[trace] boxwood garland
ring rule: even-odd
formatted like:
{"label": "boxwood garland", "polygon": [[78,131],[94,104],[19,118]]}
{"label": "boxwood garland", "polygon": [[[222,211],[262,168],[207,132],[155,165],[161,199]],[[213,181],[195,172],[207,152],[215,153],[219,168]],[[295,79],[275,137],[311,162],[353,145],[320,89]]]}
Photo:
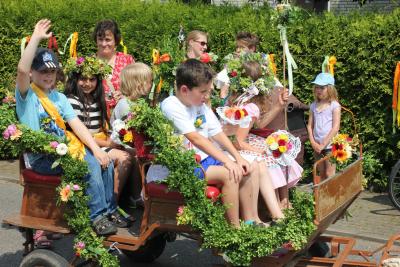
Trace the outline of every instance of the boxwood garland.
{"label": "boxwood garland", "polygon": [[141,132],[148,136],[156,152],[156,162],[169,168],[170,173],[166,182],[170,190],[179,190],[185,198],[185,209],[189,209],[193,217],[191,221],[191,226],[200,232],[202,237],[202,246],[208,248],[216,248],[223,252],[226,260],[236,266],[250,265],[253,258],[269,255],[286,243],[290,243],[294,249],[299,249],[306,244],[310,235],[316,229],[313,223],[314,213],[313,197],[311,194],[294,191],[292,197],[293,209],[285,211],[285,219],[274,227],[262,228],[249,226],[242,223],[239,229],[233,228],[224,218],[225,208],[220,202],[213,203],[206,198],[204,193],[205,181],[197,179],[193,174],[196,167],[192,151],[185,150],[182,146],[182,139],[174,133],[173,125],[163,116],[159,107],[152,108],[145,100],[141,99],[131,107],[132,118],[127,125],[134,128],[137,132]]}
{"label": "boxwood garland", "polygon": [[[91,227],[91,223],[89,219],[88,196],[84,194],[86,186],[82,178],[88,173],[87,163],[73,158],[68,154],[61,156],[57,153],[55,148],[51,146],[51,142],[63,143],[64,141],[53,135],[49,135],[43,131],[35,131],[24,125],[17,123],[15,112],[15,106],[12,102],[0,105],[0,110],[9,111],[8,120],[0,120],[0,130],[3,135],[0,139],[0,149],[9,148],[12,155],[15,156],[27,151],[54,155],[63,171],[61,178],[61,184],[57,187],[58,197],[57,204],[65,203],[67,207],[65,210],[64,216],[68,225],[76,235],[74,242],[75,254],[85,259],[91,259],[96,261],[102,266],[119,266],[118,258],[109,253],[103,245],[104,238],[97,236]],[[10,125],[20,133],[12,139],[5,137],[4,132]],[[61,201],[61,191],[67,188],[69,188],[66,201]]]}

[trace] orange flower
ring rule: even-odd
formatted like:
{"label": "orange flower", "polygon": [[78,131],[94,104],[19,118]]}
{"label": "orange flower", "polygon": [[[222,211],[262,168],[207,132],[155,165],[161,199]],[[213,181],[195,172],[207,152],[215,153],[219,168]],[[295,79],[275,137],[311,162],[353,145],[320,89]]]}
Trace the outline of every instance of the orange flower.
{"label": "orange flower", "polygon": [[63,202],[67,202],[69,197],[70,197],[71,191],[70,192],[70,188],[71,187],[67,186],[65,187],[60,191],[60,195],[61,199]]}
{"label": "orange flower", "polygon": [[346,151],[342,150],[337,150],[337,153],[336,158],[339,162],[343,163],[342,162],[346,161],[348,157],[347,158],[347,154]]}

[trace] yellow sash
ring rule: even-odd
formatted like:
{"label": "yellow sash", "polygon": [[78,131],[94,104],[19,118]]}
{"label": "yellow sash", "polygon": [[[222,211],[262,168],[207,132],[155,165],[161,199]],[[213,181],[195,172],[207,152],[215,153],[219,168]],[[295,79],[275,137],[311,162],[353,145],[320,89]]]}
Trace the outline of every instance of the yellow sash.
{"label": "yellow sash", "polygon": [[54,120],[57,126],[64,130],[68,141],[68,147],[70,155],[73,157],[80,160],[83,160],[85,153],[85,147],[83,143],[77,138],[73,132],[66,130],[66,126],[56,107],[54,105],[44,92],[36,85],[32,82],[31,87],[37,96],[41,104],[50,117]]}

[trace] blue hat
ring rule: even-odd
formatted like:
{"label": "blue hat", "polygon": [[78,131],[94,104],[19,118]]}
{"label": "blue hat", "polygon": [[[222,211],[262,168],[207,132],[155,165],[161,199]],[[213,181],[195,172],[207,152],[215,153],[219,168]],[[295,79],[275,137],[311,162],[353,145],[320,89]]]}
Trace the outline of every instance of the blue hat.
{"label": "blue hat", "polygon": [[314,81],[311,82],[313,83],[320,86],[333,85],[335,84],[335,81],[333,76],[329,73],[321,73],[317,75]]}

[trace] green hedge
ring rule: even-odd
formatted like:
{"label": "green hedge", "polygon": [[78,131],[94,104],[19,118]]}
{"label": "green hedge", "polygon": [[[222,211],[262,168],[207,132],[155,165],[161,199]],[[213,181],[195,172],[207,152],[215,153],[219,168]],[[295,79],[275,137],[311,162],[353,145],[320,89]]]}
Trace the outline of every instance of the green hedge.
{"label": "green hedge", "polygon": [[[296,20],[289,25],[288,36],[291,51],[300,69],[294,72],[295,94],[306,103],[312,103],[312,89],[309,83],[319,71],[325,55],[335,55],[338,60],[335,75],[341,103],[355,112],[364,147],[365,157],[365,174],[370,184],[383,188],[386,184],[387,176],[399,153],[397,145],[399,134],[392,135],[391,126],[391,93],[393,74],[396,61],[400,59],[400,10],[396,10],[389,14],[354,14],[338,16],[331,14],[316,15],[300,12]],[[176,38],[181,24],[187,32],[196,28],[210,33],[210,46],[213,52],[223,57],[234,49],[234,37],[237,32],[243,30],[256,33],[261,39],[260,51],[277,53],[278,68],[282,68],[279,34],[273,22],[274,11],[266,7],[256,9],[250,6],[239,8],[230,6],[190,5],[174,2],[163,4],[156,2],[101,0],[96,2],[79,0],[65,1],[57,0],[19,1],[3,0],[0,4],[0,78],[2,87],[12,88],[20,52],[19,40],[32,32],[34,24],[41,18],[45,17],[53,20],[53,31],[56,35],[60,44],[65,42],[70,33],[79,31],[78,53],[85,55],[95,53],[95,45],[90,36],[97,20],[111,17],[119,23],[129,52],[138,60],[150,63],[151,49],[159,47],[164,38]],[[344,123],[345,127],[350,124]]]}

